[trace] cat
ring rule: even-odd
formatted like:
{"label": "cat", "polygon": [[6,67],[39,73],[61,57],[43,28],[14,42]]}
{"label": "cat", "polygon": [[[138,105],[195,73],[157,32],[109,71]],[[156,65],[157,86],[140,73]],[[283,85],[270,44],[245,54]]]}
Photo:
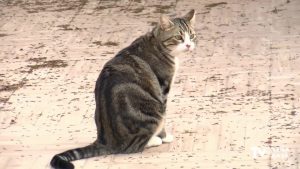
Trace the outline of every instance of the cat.
{"label": "cat", "polygon": [[173,79],[176,67],[175,60],[180,53],[191,51],[195,48],[196,40],[196,35],[194,30],[195,20],[195,11],[191,10],[184,17],[171,19],[164,15],[160,16],[160,21],[152,31],[138,38],[129,46],[122,50],[113,58],[105,64],[97,80],[95,88],[95,99],[96,103],[95,118],[97,129],[97,138],[95,142],[85,147],[69,150],[54,156],[50,163],[53,168],[58,169],[73,169],[74,166],[71,161],[98,156],[112,154],[120,154],[135,153],[143,151],[147,147],[158,146],[164,143],[168,143],[173,141],[173,136],[166,133],[164,127],[167,98]]}

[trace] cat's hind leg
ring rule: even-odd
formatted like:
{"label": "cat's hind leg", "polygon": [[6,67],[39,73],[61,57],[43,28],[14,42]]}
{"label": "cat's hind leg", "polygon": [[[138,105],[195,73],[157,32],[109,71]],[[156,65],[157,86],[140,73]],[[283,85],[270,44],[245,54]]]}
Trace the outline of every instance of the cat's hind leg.
{"label": "cat's hind leg", "polygon": [[162,139],[160,137],[156,136],[152,136],[148,142],[146,146],[147,147],[153,147],[158,146],[162,144]]}

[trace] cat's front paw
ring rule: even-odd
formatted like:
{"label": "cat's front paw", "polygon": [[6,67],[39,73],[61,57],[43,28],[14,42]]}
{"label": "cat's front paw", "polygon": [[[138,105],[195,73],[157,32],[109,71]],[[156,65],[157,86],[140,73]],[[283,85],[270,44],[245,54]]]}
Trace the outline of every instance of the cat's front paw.
{"label": "cat's front paw", "polygon": [[168,133],[167,132],[166,137],[162,138],[162,142],[165,143],[171,143],[174,139],[173,135],[172,135]]}

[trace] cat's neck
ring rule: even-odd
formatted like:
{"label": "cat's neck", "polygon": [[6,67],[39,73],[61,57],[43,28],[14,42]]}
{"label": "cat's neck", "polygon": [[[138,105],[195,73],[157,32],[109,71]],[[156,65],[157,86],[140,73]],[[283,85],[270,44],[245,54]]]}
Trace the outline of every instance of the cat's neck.
{"label": "cat's neck", "polygon": [[117,58],[119,56],[125,57],[128,55],[134,55],[140,58],[146,62],[150,67],[158,79],[159,83],[163,86],[169,86],[171,83],[175,72],[176,64],[176,57],[172,55],[168,49],[156,39],[154,35],[150,32],[138,38],[129,46],[121,51],[117,54]]}
{"label": "cat's neck", "polygon": [[157,40],[152,32],[150,32],[143,36],[143,42],[141,43],[144,48],[144,50],[149,51],[146,53],[150,53],[150,55],[146,56],[145,60],[146,59],[153,71],[157,76],[160,82],[163,81],[163,83],[170,84],[174,75],[176,67],[176,57],[170,53],[172,52],[166,48],[159,40]]}
{"label": "cat's neck", "polygon": [[173,65],[175,64],[175,57],[176,57],[175,53],[173,53],[156,38],[153,32],[149,32],[149,33],[145,35],[146,39],[148,40],[150,44],[151,45],[148,45],[153,47],[155,52],[162,60],[163,61],[167,62]]}

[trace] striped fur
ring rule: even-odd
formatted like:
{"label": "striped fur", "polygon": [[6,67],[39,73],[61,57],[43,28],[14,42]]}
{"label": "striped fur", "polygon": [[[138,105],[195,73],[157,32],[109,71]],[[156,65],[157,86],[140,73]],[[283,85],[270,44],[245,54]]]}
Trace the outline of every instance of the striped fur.
{"label": "striped fur", "polygon": [[[176,36],[184,34],[189,35],[194,34],[193,25],[194,13],[193,9],[186,17],[169,20],[167,17],[161,18],[161,23],[151,32],[138,38],[129,46],[121,51],[113,58],[105,64],[97,80],[95,90],[96,111],[95,112],[95,121],[97,128],[97,140],[92,144],[86,147],[69,150],[54,156],[50,163],[53,168],[60,169],[73,169],[74,166],[71,161],[103,155],[122,153],[134,153],[143,151],[147,145],[159,145],[160,140],[167,140],[164,126],[167,98],[173,78],[175,70],[175,56],[171,54],[174,46],[184,43],[182,40],[173,40]],[[157,143],[150,143],[151,140],[157,140]]]}

